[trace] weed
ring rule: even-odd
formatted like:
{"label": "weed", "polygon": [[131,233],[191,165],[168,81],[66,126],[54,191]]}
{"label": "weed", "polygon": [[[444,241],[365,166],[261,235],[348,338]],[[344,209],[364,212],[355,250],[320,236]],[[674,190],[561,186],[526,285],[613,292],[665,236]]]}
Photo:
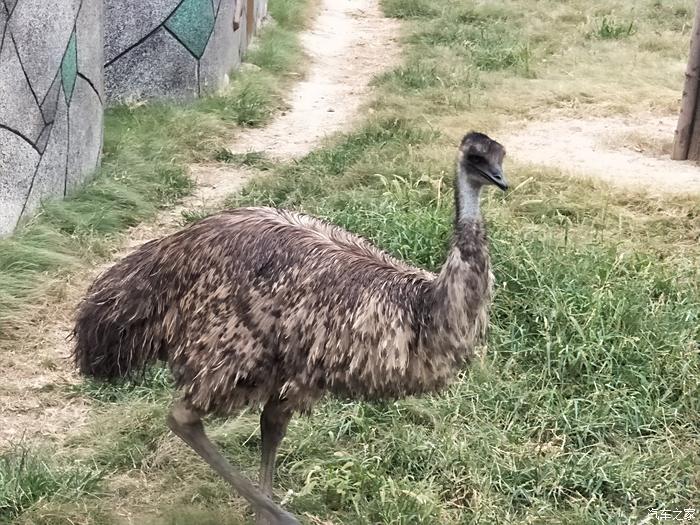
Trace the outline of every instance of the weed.
{"label": "weed", "polygon": [[592,35],[598,38],[605,39],[616,39],[625,38],[634,35],[637,31],[634,21],[625,22],[614,19],[616,18],[604,16],[600,21],[595,23],[595,28]]}
{"label": "weed", "polygon": [[255,127],[264,124],[281,104],[274,92],[274,77],[264,71],[248,71],[245,75],[241,75],[233,79],[228,91],[224,94],[215,95],[197,101],[197,109],[215,118],[241,126]]}
{"label": "weed", "polygon": [[148,400],[136,399],[122,400],[117,404],[105,405],[98,416],[94,417],[88,430],[71,438],[71,445],[89,444],[92,451],[90,458],[99,467],[106,470],[147,469],[164,437],[169,431],[166,425],[166,407],[171,397],[169,390],[167,396],[162,395],[160,403],[156,404]]}
{"label": "weed", "polygon": [[477,74],[466,64],[455,65],[448,59],[436,60],[434,61],[422,60],[408,63],[382,75],[377,79],[376,83],[391,85],[402,91],[414,91],[437,87],[448,89],[461,90],[463,97],[465,92],[477,86]]}
{"label": "weed", "polygon": [[492,71],[511,68],[524,73],[529,71],[530,50],[528,44],[520,39],[512,24],[497,18],[484,20],[478,18],[461,20],[457,18],[446,23],[443,19],[436,20],[425,30],[418,33],[412,40],[432,47],[437,46],[447,46],[456,54],[471,61],[479,69],[485,71]]}
{"label": "weed", "polygon": [[196,222],[212,215],[218,212],[219,210],[212,208],[199,208],[195,210],[185,210],[182,212],[183,224],[187,225]]}
{"label": "weed", "polygon": [[247,61],[269,72],[279,75],[299,75],[302,71],[301,66],[304,62],[300,60],[303,52],[296,34],[307,26],[312,16],[311,8],[314,3],[308,1],[300,2],[293,0],[278,0],[269,3],[269,14],[273,20],[265,25],[259,39],[253,42],[247,57]]}
{"label": "weed", "polygon": [[298,32],[304,29],[308,25],[309,21],[313,14],[313,2],[294,0],[274,0],[269,2],[268,9],[269,14],[278,25],[286,30]]}
{"label": "weed", "polygon": [[272,100],[268,90],[263,87],[265,82],[260,75],[250,75],[234,82],[234,89],[237,89],[239,96],[234,99],[231,106],[236,123],[242,126],[259,126],[265,123],[269,118],[273,110]]}

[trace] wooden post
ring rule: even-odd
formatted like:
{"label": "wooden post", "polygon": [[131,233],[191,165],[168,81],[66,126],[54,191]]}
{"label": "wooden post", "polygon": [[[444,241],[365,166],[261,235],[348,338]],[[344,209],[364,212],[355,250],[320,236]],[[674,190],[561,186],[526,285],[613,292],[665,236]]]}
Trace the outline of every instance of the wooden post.
{"label": "wooden post", "polygon": [[694,160],[700,160],[700,123],[695,123],[700,116],[697,106],[700,101],[698,94],[700,83],[700,6],[696,5],[696,9],[690,47],[689,59],[686,70],[684,87],[681,104],[681,108],[671,157],[674,160],[687,160],[690,154]]}
{"label": "wooden post", "polygon": [[246,13],[247,17],[247,32],[246,34],[249,43],[252,37],[255,32],[255,0],[247,0],[247,9]]}

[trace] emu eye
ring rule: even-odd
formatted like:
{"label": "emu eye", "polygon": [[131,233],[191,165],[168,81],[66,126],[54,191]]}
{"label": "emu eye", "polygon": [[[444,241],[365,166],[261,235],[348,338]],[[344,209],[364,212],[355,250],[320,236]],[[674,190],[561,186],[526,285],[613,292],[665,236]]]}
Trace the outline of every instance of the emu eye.
{"label": "emu eye", "polygon": [[485,162],[485,160],[482,156],[473,154],[469,154],[468,156],[467,154],[467,162],[471,163],[472,164],[481,164]]}

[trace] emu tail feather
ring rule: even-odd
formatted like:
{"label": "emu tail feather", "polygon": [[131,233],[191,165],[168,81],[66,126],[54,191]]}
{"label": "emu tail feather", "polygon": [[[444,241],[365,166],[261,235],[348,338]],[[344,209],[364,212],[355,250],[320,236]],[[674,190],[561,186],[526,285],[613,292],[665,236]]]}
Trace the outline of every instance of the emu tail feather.
{"label": "emu tail feather", "polygon": [[160,359],[168,359],[162,333],[156,327],[161,326],[162,314],[154,284],[152,280],[148,260],[137,256],[148,255],[148,250],[143,249],[118,263],[97,279],[79,306],[73,336],[75,343],[73,354],[74,361],[82,374],[105,380],[141,377],[149,365]]}

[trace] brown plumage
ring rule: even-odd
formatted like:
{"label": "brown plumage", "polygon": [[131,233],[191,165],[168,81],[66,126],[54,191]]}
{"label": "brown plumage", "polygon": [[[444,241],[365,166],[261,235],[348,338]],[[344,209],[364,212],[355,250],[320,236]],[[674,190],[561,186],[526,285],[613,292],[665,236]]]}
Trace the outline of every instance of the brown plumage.
{"label": "brown plumage", "polygon": [[[295,212],[269,208],[241,208],[210,217],[176,234],[148,243],[113,266],[94,282],[80,307],[75,330],[75,359],[82,373],[106,379],[136,375],[157,359],[168,362],[181,397],[168,423],[255,506],[261,523],[296,523],[295,519],[270,502],[274,456],[292,412],[307,411],[326,392],[361,399],[395,398],[441,389],[474,354],[476,344],[486,328],[491,291],[491,279],[486,234],[477,206],[481,186],[492,183],[506,189],[501,170],[504,149],[483,134],[470,133],[461,142],[455,186],[456,208],[454,242],[442,271],[437,275],[411,266],[384,253],[365,240],[327,222]],[[227,415],[244,406],[265,406],[261,420],[263,439],[262,493],[230,471],[201,432],[200,416],[211,413]]]}

